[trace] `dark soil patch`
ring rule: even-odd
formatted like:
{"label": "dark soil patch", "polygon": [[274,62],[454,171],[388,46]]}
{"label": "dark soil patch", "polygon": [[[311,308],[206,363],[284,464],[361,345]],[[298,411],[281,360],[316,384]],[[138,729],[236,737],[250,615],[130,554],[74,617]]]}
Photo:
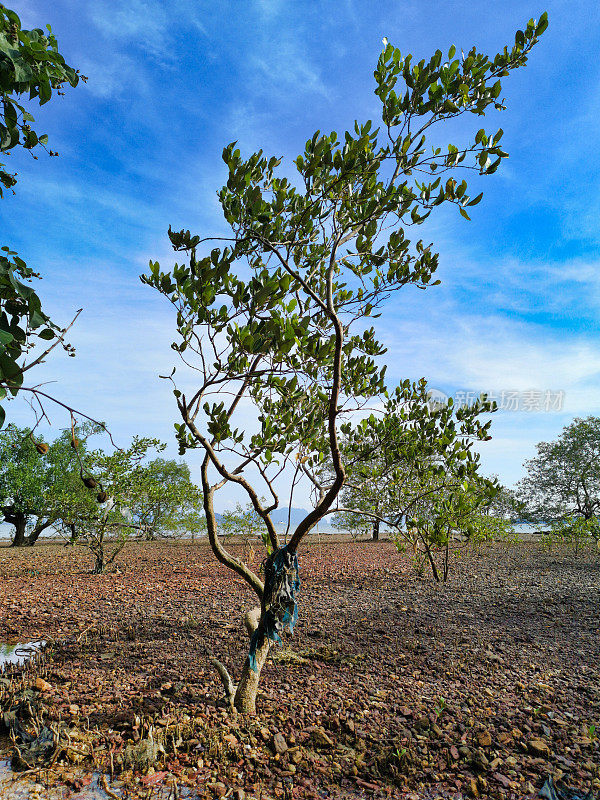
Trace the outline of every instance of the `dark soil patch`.
{"label": "dark soil patch", "polygon": [[[458,798],[477,795],[515,800],[534,796],[546,775],[563,773],[569,785],[600,788],[600,556],[591,551],[579,556],[544,553],[537,544],[497,545],[457,559],[448,585],[438,586],[414,575],[409,561],[387,542],[331,542],[311,543],[301,553],[300,615],[294,637],[274,653],[263,674],[258,717],[248,720],[217,706],[221,686],[207,658],[214,654],[237,676],[248,647],[240,616],[254,603],[251,592],[216,563],[205,544],[131,544],[122,555],[117,574],[90,576],[88,554],[48,544],[25,551],[0,550],[0,641],[18,637],[53,642],[44,663],[29,674],[51,684],[40,695],[49,721],[66,720],[73,728],[97,730],[93,755],[145,798],[150,790],[174,778],[198,797],[230,796],[295,798],[340,797]],[[142,775],[130,772],[132,748],[150,736],[160,747],[159,766]],[[65,765],[61,774],[68,783],[71,766]]]}

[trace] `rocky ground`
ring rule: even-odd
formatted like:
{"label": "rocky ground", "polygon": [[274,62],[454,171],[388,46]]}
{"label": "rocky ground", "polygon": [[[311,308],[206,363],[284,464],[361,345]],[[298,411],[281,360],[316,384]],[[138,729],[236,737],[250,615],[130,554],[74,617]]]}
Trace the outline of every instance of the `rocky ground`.
{"label": "rocky ground", "polygon": [[205,544],[130,544],[121,555],[116,573],[91,576],[89,553],[51,544],[17,552],[0,548],[0,641],[49,640],[45,658],[3,689],[5,706],[29,685],[35,717],[62,734],[62,746],[54,750],[52,769],[31,772],[42,797],[55,784],[71,794],[102,781],[108,797],[167,795],[171,796],[253,798],[393,797],[418,799],[488,797],[515,800],[535,796],[546,775],[562,776],[569,785],[600,790],[600,553],[547,553],[536,543],[491,546],[455,559],[448,584],[439,586],[414,574],[410,561],[387,542],[310,542],[300,554],[302,584],[298,623],[293,637],[276,650],[264,671],[256,718],[244,718],[218,704],[222,688],[208,657],[216,655],[238,676],[248,647],[240,621],[242,612],[254,604],[252,594],[215,562]]}

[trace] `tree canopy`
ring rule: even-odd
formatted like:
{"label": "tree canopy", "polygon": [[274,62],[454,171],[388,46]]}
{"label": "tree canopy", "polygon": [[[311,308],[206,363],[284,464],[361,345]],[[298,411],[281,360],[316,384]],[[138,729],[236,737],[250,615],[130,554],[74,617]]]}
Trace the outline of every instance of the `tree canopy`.
{"label": "tree canopy", "polygon": [[142,535],[149,539],[160,538],[176,538],[198,530],[200,523],[198,518],[202,517],[201,495],[197,486],[191,482],[189,466],[184,462],[179,462],[162,458],[158,458],[139,466],[135,475],[135,491],[132,491],[129,506],[130,516]]}
{"label": "tree canopy", "polygon": [[[493,406],[483,398],[473,405],[455,408],[452,401],[427,408],[428,394],[425,380],[412,387],[407,380],[386,403],[382,416],[371,414],[354,427],[348,428],[341,449],[347,479],[335,508],[339,527],[369,524],[378,533],[380,523],[386,524],[397,544],[407,543],[420,550],[429,563],[434,577],[439,581],[439,573],[435,560],[435,550],[447,548],[451,537],[458,534],[467,539],[478,538],[482,529],[480,515],[498,492],[497,483],[479,475],[480,457],[472,448],[475,441],[488,439],[491,421],[480,421],[481,412],[493,410]],[[315,483],[322,493],[331,471],[330,467]]]}
{"label": "tree canopy", "polygon": [[[63,529],[74,543],[88,547],[94,556],[94,573],[101,573],[114,561],[132,534],[145,529],[135,517],[133,510],[147,492],[148,485],[144,474],[143,463],[152,450],[163,450],[165,446],[159,440],[148,437],[134,437],[130,446],[107,453],[100,449],[83,451],[79,459],[79,475],[88,491],[87,496],[73,494],[66,498],[66,504],[61,519]],[[77,452],[82,445],[77,440]]]}
{"label": "tree canopy", "polygon": [[524,505],[528,517],[537,522],[559,522],[574,518],[589,522],[589,530],[597,539],[600,535],[598,521],[600,513],[600,417],[589,416],[585,418],[576,418],[566,426],[556,440],[551,442],[540,442],[537,446],[537,455],[524,463],[528,474],[518,485],[518,495]]}
{"label": "tree canopy", "polygon": [[[147,462],[147,456],[153,449],[162,450],[165,446],[155,439],[135,438],[129,448],[108,453],[90,447],[90,437],[104,432],[102,426],[87,422],[64,430],[54,441],[47,443],[29,429],[9,424],[0,434],[0,510],[3,520],[14,526],[13,546],[33,545],[43,531],[51,526],[74,542],[86,543],[102,556],[107,535],[117,536],[119,545],[133,533],[148,538],[181,536],[189,531],[195,534],[202,527],[199,489],[191,483],[188,465],[160,458]],[[103,559],[102,570],[108,562]]]}
{"label": "tree canopy", "polygon": [[[46,149],[48,138],[46,134],[38,134],[33,128],[34,118],[28,109],[35,100],[42,106],[52,98],[53,93],[60,95],[62,86],[68,84],[75,87],[80,79],[78,72],[67,64],[58,49],[58,43],[49,26],[46,31],[38,28],[31,30],[23,29],[18,14],[0,4],[0,153],[7,156],[13,148],[21,147],[33,153],[36,148]],[[30,284],[32,279],[40,277],[7,245],[1,247],[0,260],[0,400],[17,394],[23,385],[24,373],[43,360],[60,342],[71,356],[74,350],[64,340],[65,329],[54,323],[42,309],[41,300]],[[13,189],[17,182],[16,175],[7,170],[7,165],[0,162],[0,198],[4,189]],[[42,344],[42,351],[35,354],[28,364],[22,360],[35,346]],[[0,427],[4,422],[6,411],[2,403],[0,409]],[[53,150],[48,150],[49,155],[57,155]]]}
{"label": "tree canopy", "polygon": [[19,546],[24,545],[28,524],[44,520],[46,507],[45,500],[46,491],[48,487],[46,455],[48,451],[48,445],[42,442],[33,442],[28,429],[22,429],[10,424],[6,429],[0,432],[0,509],[4,521],[14,526],[12,545]]}

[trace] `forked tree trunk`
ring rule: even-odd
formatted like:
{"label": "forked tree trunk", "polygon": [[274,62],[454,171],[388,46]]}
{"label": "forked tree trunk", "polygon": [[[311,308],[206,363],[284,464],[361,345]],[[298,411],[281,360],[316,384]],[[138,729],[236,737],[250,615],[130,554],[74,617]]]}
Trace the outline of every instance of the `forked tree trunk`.
{"label": "forked tree trunk", "polygon": [[257,648],[256,655],[256,672],[251,668],[249,658],[246,659],[240,680],[234,698],[234,706],[240,713],[251,714],[256,714],[256,699],[261,672],[268,656],[270,645],[269,639],[265,636],[263,644]]}

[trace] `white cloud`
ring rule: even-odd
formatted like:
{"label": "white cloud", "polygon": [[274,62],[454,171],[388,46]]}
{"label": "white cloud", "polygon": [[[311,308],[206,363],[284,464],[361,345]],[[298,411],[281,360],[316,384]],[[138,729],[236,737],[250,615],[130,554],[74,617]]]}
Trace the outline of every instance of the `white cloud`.
{"label": "white cloud", "polygon": [[591,341],[582,336],[566,340],[542,327],[513,320],[502,316],[450,315],[433,308],[427,318],[400,320],[387,319],[383,339],[399,368],[410,374],[423,374],[431,381],[444,385],[461,386],[466,389],[489,390],[566,389],[584,389],[588,383],[600,383],[600,349]]}
{"label": "white cloud", "polygon": [[[254,12],[248,19],[255,24],[249,42],[250,46],[237,56],[247,100],[252,101],[257,98],[264,104],[265,97],[271,103],[285,101],[297,108],[298,96],[311,95],[329,99],[331,92],[317,64],[322,55],[315,46],[314,35],[306,18],[294,13],[294,9],[280,0],[255,0],[253,6]],[[322,18],[321,24],[326,24]]]}
{"label": "white cloud", "polygon": [[563,408],[552,411],[500,411],[492,416],[492,441],[480,446],[485,472],[498,474],[505,483],[512,484],[522,476],[522,461],[534,455],[536,443],[542,440],[552,440],[573,417],[600,413],[600,350],[594,337],[583,334],[565,336],[547,327],[512,319],[497,314],[484,317],[475,311],[458,314],[454,308],[433,305],[427,315],[417,308],[411,318],[387,317],[381,340],[388,346],[388,377],[391,382],[407,377],[426,377],[430,386],[454,396],[458,391],[493,392],[499,402],[502,392],[564,392]]}
{"label": "white cloud", "polygon": [[262,52],[250,58],[250,65],[254,73],[253,78],[255,91],[262,96],[266,92],[287,96],[290,91],[304,95],[319,95],[329,100],[331,93],[322,78],[320,71],[311,61],[306,44],[288,32],[281,32],[266,47],[260,48]]}
{"label": "white cloud", "polygon": [[126,40],[133,41],[149,52],[154,49],[162,51],[165,47],[168,38],[167,33],[169,20],[165,5],[155,0],[128,0],[127,4],[107,1],[102,2],[96,2],[91,9],[90,16],[97,28],[112,42],[116,40]]}
{"label": "white cloud", "polygon": [[80,72],[88,78],[88,82],[81,84],[84,90],[103,100],[125,96],[130,98],[134,95],[146,96],[149,91],[149,87],[145,72],[135,60],[128,56],[117,52],[113,52],[110,59],[106,59],[105,55],[94,58],[89,55],[84,55],[77,58],[77,64]]}
{"label": "white cloud", "polygon": [[284,3],[280,0],[255,0],[255,6],[261,16],[267,20],[271,20],[280,14],[285,7]]}

